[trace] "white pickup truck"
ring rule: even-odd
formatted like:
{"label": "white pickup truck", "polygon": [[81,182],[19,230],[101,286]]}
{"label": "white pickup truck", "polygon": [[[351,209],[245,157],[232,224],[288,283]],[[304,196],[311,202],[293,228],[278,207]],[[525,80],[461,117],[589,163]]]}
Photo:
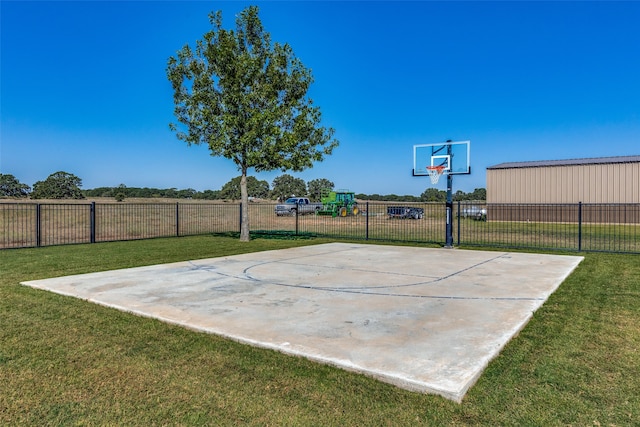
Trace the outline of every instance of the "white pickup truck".
{"label": "white pickup truck", "polygon": [[314,213],[322,209],[323,205],[322,203],[313,203],[308,198],[298,197],[288,198],[283,204],[275,205],[275,214],[278,216],[284,216],[282,215],[293,216]]}

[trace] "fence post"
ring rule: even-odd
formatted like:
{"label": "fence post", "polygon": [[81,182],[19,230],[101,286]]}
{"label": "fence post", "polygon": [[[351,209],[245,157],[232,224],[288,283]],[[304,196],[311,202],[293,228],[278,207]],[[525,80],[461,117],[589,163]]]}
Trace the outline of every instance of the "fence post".
{"label": "fence post", "polygon": [[41,204],[37,202],[36,209],[36,246],[39,247],[41,246]]}
{"label": "fence post", "polygon": [[457,216],[456,214],[457,222],[457,246],[460,246],[460,234],[461,226],[460,215],[460,211],[461,203],[459,199],[457,202]]}
{"label": "fence post", "polygon": [[239,233],[242,234],[242,223],[243,205],[241,201],[239,204],[239,224],[238,222],[239,228]]}
{"label": "fence post", "polygon": [[367,201],[366,204],[366,208],[365,227],[365,240],[369,240],[369,212],[370,214],[369,207],[369,201]]}
{"label": "fence post", "polygon": [[299,199],[296,203],[296,207],[295,224],[295,234],[297,237],[299,230],[299,225],[300,207],[300,203]]}
{"label": "fence post", "polygon": [[180,237],[179,228],[179,202],[176,202],[175,220],[176,222],[176,237]]}
{"label": "fence post", "polygon": [[95,243],[96,241],[95,236],[96,226],[95,219],[96,217],[95,212],[96,204],[94,200],[92,203],[91,201],[90,212],[90,243]]}
{"label": "fence post", "polygon": [[578,205],[578,251],[582,251],[582,202],[579,202]]}

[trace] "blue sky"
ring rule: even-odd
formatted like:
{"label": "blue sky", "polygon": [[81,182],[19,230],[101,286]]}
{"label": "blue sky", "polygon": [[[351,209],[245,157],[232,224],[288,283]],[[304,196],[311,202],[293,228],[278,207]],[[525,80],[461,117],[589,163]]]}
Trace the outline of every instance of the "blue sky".
{"label": "blue sky", "polygon": [[302,173],[276,171],[251,175],[270,183],[284,172],[303,179],[328,178],[338,187],[368,194],[420,194],[431,185],[427,177],[411,177],[413,145],[451,140],[471,140],[471,175],[455,177],[453,189],[469,192],[486,185],[486,167],[503,162],[629,155],[640,155],[640,2],[333,2],[104,1],[1,1],[0,173],[13,175],[28,186],[60,170],[79,176],[85,189],[123,184],[132,187],[219,189],[239,173],[232,161],[209,156],[207,147],[188,147],[167,128],[174,119],[171,87],[166,77],[166,60],[187,43],[192,44],[210,29],[207,13],[221,9],[225,28],[234,27],[235,15],[250,4],[258,4],[262,22],[274,41],[289,43],[302,62],[313,71],[315,81],[309,94],[322,111],[323,125],[334,128],[340,145],[329,158]]}

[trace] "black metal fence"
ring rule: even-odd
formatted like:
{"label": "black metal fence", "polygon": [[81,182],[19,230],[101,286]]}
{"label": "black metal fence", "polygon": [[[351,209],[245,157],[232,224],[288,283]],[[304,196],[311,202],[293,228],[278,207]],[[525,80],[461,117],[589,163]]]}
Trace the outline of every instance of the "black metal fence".
{"label": "black metal fence", "polygon": [[[0,249],[114,241],[206,234],[239,233],[242,206],[238,203],[43,203],[2,202],[0,206]],[[640,253],[640,204],[492,204],[459,202],[454,205],[453,225],[454,241],[456,245],[579,251],[595,251]],[[361,202],[359,215],[340,217],[311,215],[275,216],[273,203],[252,203],[248,204],[251,233],[255,235],[303,235],[350,239],[445,244],[446,210],[443,203]],[[398,212],[397,206],[410,207],[412,212],[422,212],[417,219],[412,215],[406,218],[390,217],[388,211]]]}

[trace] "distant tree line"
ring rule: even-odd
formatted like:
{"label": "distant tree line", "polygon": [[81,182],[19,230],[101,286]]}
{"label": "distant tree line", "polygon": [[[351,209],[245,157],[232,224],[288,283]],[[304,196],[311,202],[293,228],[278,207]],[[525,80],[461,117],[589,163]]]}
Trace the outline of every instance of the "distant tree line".
{"label": "distant tree line", "polygon": [[33,185],[33,189],[27,185],[19,182],[12,174],[0,174],[0,197],[13,197],[18,198],[29,197],[33,199],[47,198],[54,199],[83,199],[84,197],[82,190],[80,190],[82,183],[81,179],[74,175],[63,171],[59,171],[52,174],[44,181],[38,181]]}
{"label": "distant tree line", "polygon": [[[360,193],[356,194],[356,198],[363,200],[378,201],[393,201],[416,202],[446,202],[446,191],[433,188],[427,188],[420,196],[388,194],[387,195],[373,194],[369,195]],[[459,190],[452,195],[454,201],[482,201],[486,200],[486,189],[482,188],[476,188],[473,192],[467,193]]]}
{"label": "distant tree line", "polygon": [[[107,197],[122,201],[128,198],[159,198],[215,200],[239,200],[241,196],[240,184],[241,176],[233,178],[218,190],[197,191],[191,188],[181,190],[174,188],[163,189],[144,187],[128,187],[122,183],[116,187],[100,187],[92,189],[81,190],[82,180],[76,176],[66,172],[61,171],[51,174],[46,180],[36,182],[32,188],[20,182],[11,174],[0,174],[0,197],[42,199],[77,199]],[[335,189],[334,183],[326,178],[316,179],[305,182],[303,179],[284,174],[275,178],[270,186],[268,182],[251,176],[247,177],[247,191],[251,199],[283,200],[293,196],[308,197],[314,201],[320,201],[324,192]],[[388,195],[356,193],[355,197],[361,200],[419,202],[446,202],[446,191],[428,187],[420,196],[388,194]],[[477,188],[471,194],[459,190],[453,194],[453,201],[478,200],[486,200],[486,188]]]}
{"label": "distant tree line", "polygon": [[187,199],[194,198],[198,192],[193,189],[185,189],[179,190],[175,188],[163,189],[143,187],[128,187],[121,183],[118,187],[101,187],[85,190],[82,191],[85,197],[102,197],[127,198],[170,198]]}

